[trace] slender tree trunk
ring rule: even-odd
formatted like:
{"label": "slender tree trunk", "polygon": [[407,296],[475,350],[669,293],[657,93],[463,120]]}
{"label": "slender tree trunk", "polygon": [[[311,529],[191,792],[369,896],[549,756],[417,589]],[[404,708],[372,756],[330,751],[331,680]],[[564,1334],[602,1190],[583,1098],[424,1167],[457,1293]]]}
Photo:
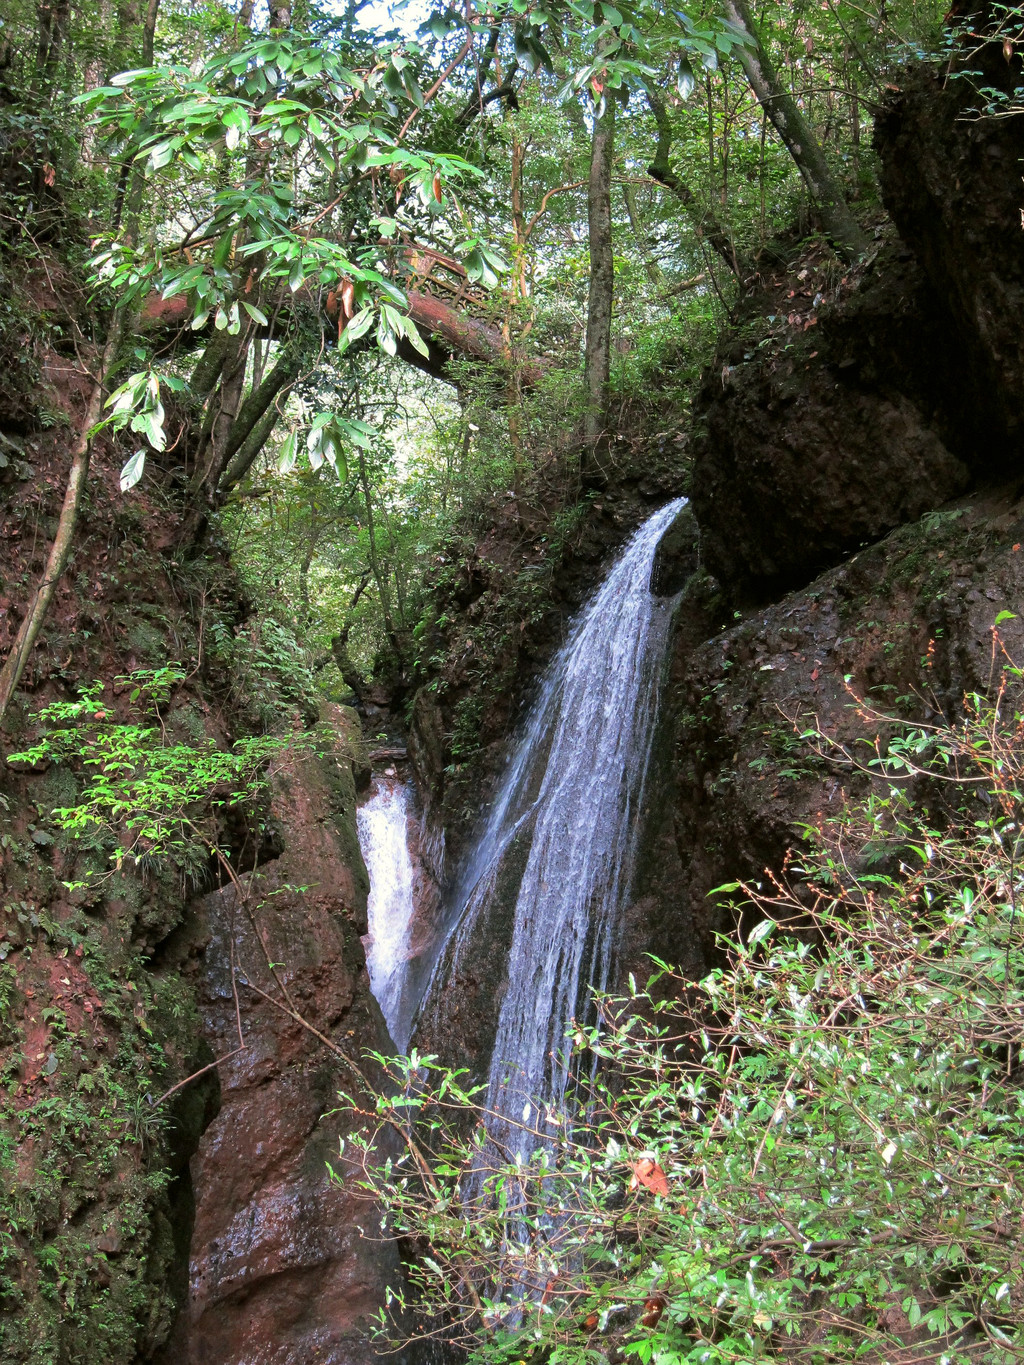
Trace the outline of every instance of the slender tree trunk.
{"label": "slender tree trunk", "polygon": [[123,329],[123,314],[118,310],[113,317],[105,346],[72,454],[72,463],[57,529],[44,572],[28,607],[10,652],[0,672],[0,725],[22,675],[25,664],[42,627],[57,586],[69,559],[84,491],[87,484],[92,446],[92,430],[101,418],[107,378],[115,362]]}
{"label": "slender tree trunk", "polygon": [[193,395],[200,403],[206,402],[217,383],[224,365],[228,350],[227,344],[231,339],[226,332],[215,332],[195,364],[189,385]]}
{"label": "slender tree trunk", "polygon": [[588,192],[588,228],[590,271],[585,349],[585,378],[587,405],[584,434],[589,459],[599,466],[604,441],[610,369],[611,330],[614,289],[611,190],[614,144],[615,103],[610,91],[603,116],[594,119]]}
{"label": "slender tree trunk", "polygon": [[704,210],[693,193],[671,168],[670,159],[672,138],[671,123],[663,100],[659,92],[652,87],[647,87],[648,102],[655,119],[658,135],[654,159],[647,169],[648,175],[671,191],[682,203],[690,216],[699,240],[705,240],[733,272],[741,277],[743,270],[728,234],[710,208]]}
{"label": "slender tree trunk", "polygon": [[364,455],[361,448],[358,454],[359,474],[367,517],[367,526],[371,569],[376,583],[387,637],[397,651],[398,643],[395,629],[386,577],[383,575],[377,552],[376,536],[371,493]]}
{"label": "slender tree trunk", "polygon": [[220,480],[222,489],[230,488],[242,478],[252,463],[252,458],[245,465],[237,458],[260,420],[272,410],[275,420],[279,412],[271,407],[282,390],[287,390],[295,382],[301,367],[301,356],[298,347],[290,345],[284,348],[276,363],[260,384],[254,387],[242,405],[232,426],[225,453],[226,466]]}
{"label": "slender tree trunk", "polygon": [[37,21],[37,45],[33,92],[34,96],[48,105],[52,102],[56,72],[63,54],[71,10],[70,0],[40,0],[36,7]]}
{"label": "slender tree trunk", "polygon": [[201,447],[191,485],[193,493],[205,495],[207,502],[211,501],[230,457],[231,434],[241,410],[249,348],[248,328],[244,328],[228,345],[218,386],[210,400],[213,408],[208,438]]}
{"label": "slender tree trunk", "polygon": [[823,226],[836,247],[847,260],[854,260],[867,249],[868,240],[850,210],[837,180],[832,173],[819,143],[797,103],[780,82],[755,26],[746,0],[725,0],[725,13],[732,23],[747,33],[750,44],[736,48],[736,54],[765,115],[769,118],[796,164],[812,197],[818,206]]}
{"label": "slender tree trunk", "polygon": [[160,0],[148,0],[143,28],[142,55],[142,67],[152,66],[154,60],[155,36]]}
{"label": "slender tree trunk", "polygon": [[241,480],[250,469],[270,438],[279,419],[279,414],[276,405],[272,405],[254,426],[230,464],[221,481],[219,492],[225,497]]}

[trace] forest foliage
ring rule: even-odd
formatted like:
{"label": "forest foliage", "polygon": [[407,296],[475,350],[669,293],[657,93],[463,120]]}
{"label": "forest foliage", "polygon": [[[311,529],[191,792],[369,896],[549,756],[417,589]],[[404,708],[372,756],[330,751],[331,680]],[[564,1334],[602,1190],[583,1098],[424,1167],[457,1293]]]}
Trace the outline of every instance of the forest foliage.
{"label": "forest foliage", "polygon": [[[734,901],[743,932],[722,942],[727,964],[692,982],[665,965],[626,995],[600,997],[592,1024],[581,1020],[566,1043],[593,1064],[565,1114],[527,1103],[515,1125],[536,1143],[531,1158],[514,1160],[489,1136],[483,1088],[429,1056],[391,1059],[394,1090],[378,1107],[415,1131],[420,1153],[379,1164],[366,1145],[366,1188],[384,1211],[381,1230],[423,1250],[411,1269],[412,1290],[381,1313],[381,1336],[404,1338],[410,1311],[425,1333],[459,1344],[475,1362],[654,1362],[658,1365],[744,1365],[772,1361],[903,1360],[1011,1365],[1024,1349],[1024,1271],[1019,1231],[1024,1210],[1024,1094],[1019,1083],[1024,966],[1019,902],[1024,724],[1020,669],[1008,666],[994,700],[972,694],[961,723],[913,727],[862,705],[865,735],[847,746],[812,728],[802,738],[823,757],[882,779],[868,795],[811,827],[782,879],[716,889]],[[436,1179],[425,1188],[417,1166],[424,1152]]]}
{"label": "forest foliage", "polygon": [[[455,554],[489,500],[508,491],[558,513],[595,480],[628,474],[620,436],[680,410],[743,286],[777,261],[779,230],[829,231],[825,200],[853,213],[858,250],[878,217],[870,122],[901,62],[942,48],[941,6],[921,0],[867,8],[852,4],[674,9],[646,0],[618,7],[581,0],[457,9],[348,10],[336,5],[118,4],[100,0],[80,5],[8,4],[0,31],[5,268],[44,272],[55,250],[75,265],[68,321],[21,301],[38,338],[109,347],[101,421],[139,434],[121,475],[126,492],[147,478],[179,485],[196,504],[196,533],[222,522],[254,594],[298,631],[337,690],[330,640],[350,677],[365,679],[379,659],[390,677],[423,678],[423,616],[438,555]],[[778,108],[789,99],[820,159],[812,168],[778,132]],[[594,152],[607,120],[614,122],[605,166]]]}
{"label": "forest foliage", "polygon": [[[870,126],[908,60],[944,58],[953,77],[971,80],[971,23],[947,28],[938,0],[662,4],[656,0],[508,0],[482,7],[159,0],[6,0],[0,23],[0,354],[8,386],[0,444],[2,484],[31,480],[31,434],[64,422],[72,466],[46,569],[17,605],[21,627],[0,674],[2,720],[74,550],[97,447],[116,450],[125,500],[157,490],[183,511],[175,568],[228,552],[262,618],[253,631],[295,686],[273,691],[263,729],[286,729],[296,694],[358,700],[378,681],[396,706],[442,681],[451,603],[478,564],[485,531],[504,515],[535,557],[503,584],[510,611],[480,624],[492,636],[540,615],[556,563],[590,499],[649,474],[655,439],[668,443],[677,490],[687,488],[686,423],[696,383],[745,292],[812,244],[836,281],[884,235]],[[579,1103],[587,1124],[530,1113],[539,1141],[531,1167],[510,1169],[488,1148],[473,1086],[421,1057],[392,1063],[399,1093],[378,1103],[410,1155],[367,1176],[393,1234],[411,1251],[412,1310],[482,1360],[716,1362],[890,1358],[897,1337],[922,1359],[1008,1363],[1021,1353],[1020,1160],[1019,671],[996,702],[971,698],[962,727],[920,731],[863,762],[881,782],[878,796],[809,834],[796,885],[732,888],[748,933],[710,978],[686,983],[668,969],[624,999],[601,1000],[601,1030],[582,1024],[579,1043],[604,1065]],[[160,690],[182,678],[169,661],[136,679],[138,707],[108,716],[100,687],[43,709],[23,763],[60,761],[81,781],[55,818],[66,834],[95,836],[104,860],[226,857],[216,814],[249,802],[259,822],[266,763],[287,740],[267,734],[235,746],[165,731]],[[1,1243],[4,1295],[16,1295],[17,1239],[40,1246],[46,1351],[93,1350],[98,1331],[129,1359],[149,1300],[141,1262],[124,1301],[90,1297],[84,1237],[50,1238],[67,1169],[94,1126],[86,1084],[62,1110],[33,1111],[46,1176],[19,1202]],[[89,1179],[112,1180],[118,1141],[151,1141],[150,1094],[165,1062],[147,1035],[144,1056]],[[92,385],[79,427],[45,398],[43,358],[73,358]],[[998,37],[1014,58],[1023,33],[1016,8],[995,6]],[[978,116],[1013,116],[1021,98],[982,86]],[[66,954],[91,951],[82,915],[59,934]],[[138,1191],[138,1231],[165,1173],[154,1168]],[[472,709],[451,744],[458,760],[480,739]],[[487,1198],[467,1202],[460,1182],[484,1169]],[[115,1006],[120,959],[102,981]],[[476,662],[481,687],[499,649]]]}

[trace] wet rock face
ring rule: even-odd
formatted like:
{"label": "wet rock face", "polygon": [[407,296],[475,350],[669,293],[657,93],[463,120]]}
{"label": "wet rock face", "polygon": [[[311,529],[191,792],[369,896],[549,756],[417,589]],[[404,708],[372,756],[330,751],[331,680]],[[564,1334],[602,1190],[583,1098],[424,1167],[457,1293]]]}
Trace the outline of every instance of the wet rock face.
{"label": "wet rock face", "polygon": [[[194,1365],[362,1365],[371,1353],[366,1322],[383,1301],[384,1285],[397,1271],[392,1247],[360,1236],[373,1208],[353,1192],[350,1169],[339,1158],[339,1143],[351,1122],[339,1109],[338,1090],[353,1090],[353,1076],[311,1033],[243,983],[250,982],[281,999],[266,962],[271,958],[294,1006],[314,1027],[356,1058],[368,1047],[388,1051],[382,1020],[369,990],[359,935],[365,932],[366,882],[355,838],[355,793],[350,762],[343,752],[332,758],[295,759],[278,777],[274,813],[282,828],[283,854],[260,868],[249,904],[242,903],[232,886],[203,898],[197,911],[209,937],[198,991],[209,1044],[218,1057],[240,1046],[230,963],[234,955],[245,1050],[220,1068],[222,1105],[191,1164],[196,1203],[188,1304],[166,1360]],[[329,1180],[327,1162],[347,1177],[344,1185]]]}
{"label": "wet rock face", "polygon": [[[1020,162],[1024,156],[1024,122],[1018,117],[1000,119],[972,117],[971,111],[979,102],[968,79],[922,67],[909,72],[901,83],[903,89],[876,123],[875,142],[881,157],[883,199],[901,235],[916,254],[931,288],[947,303],[959,345],[960,362],[950,397],[974,428],[977,466],[988,473],[1020,458],[1024,436],[1024,334],[1019,323],[1024,312],[1024,234],[1021,230]],[[1011,91],[1021,82],[1019,56],[1007,61],[999,43],[972,56],[969,65],[981,73],[975,83]]]}
{"label": "wet rock face", "polygon": [[865,723],[854,710],[854,694],[880,710],[926,720],[958,714],[965,691],[987,691],[1005,655],[1019,663],[1024,657],[1024,619],[1001,621],[995,655],[992,629],[1001,610],[1014,611],[1024,592],[1024,499],[1013,485],[1008,492],[970,498],[901,529],[800,589],[697,644],[688,620],[702,605],[684,606],[649,803],[650,834],[636,899],[624,928],[624,967],[641,977],[649,971],[648,952],[700,974],[717,960],[716,934],[734,928],[708,897],[710,889],[737,878],[762,879],[766,868],[781,868],[787,849],[800,846],[801,826],[837,813],[847,795],[865,791],[869,779],[823,760],[799,734],[814,726],[843,739],[865,734]]}
{"label": "wet rock face", "polygon": [[672,597],[681,592],[688,580],[699,567],[699,536],[692,508],[688,505],[683,507],[659,543],[653,563],[650,581],[650,591],[656,596]]}
{"label": "wet rock face", "polygon": [[955,361],[944,341],[950,330],[907,252],[891,245],[868,267],[833,290],[831,303],[823,297],[828,285],[812,271],[775,281],[770,293],[751,302],[752,309],[775,320],[742,329],[723,350],[698,399],[704,427],[694,447],[693,508],[700,527],[702,562],[739,599],[769,600],[965,489],[970,476],[940,408]]}

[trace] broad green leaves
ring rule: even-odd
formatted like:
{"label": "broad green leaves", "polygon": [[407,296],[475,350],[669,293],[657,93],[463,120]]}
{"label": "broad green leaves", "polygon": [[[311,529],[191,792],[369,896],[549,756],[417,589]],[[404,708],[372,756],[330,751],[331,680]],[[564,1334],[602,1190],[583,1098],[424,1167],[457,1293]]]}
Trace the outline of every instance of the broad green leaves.
{"label": "broad green leaves", "polygon": [[489,290],[497,287],[500,275],[506,273],[510,268],[507,260],[495,250],[484,243],[480,238],[474,237],[460,243],[456,250],[463,256],[468,278],[473,282],[481,284]]}
{"label": "broad green leaves", "polygon": [[533,6],[526,0],[508,0],[504,10],[513,22],[517,60],[526,70],[554,69],[545,40],[562,44],[570,33],[585,54],[585,61],[565,80],[558,94],[564,99],[588,88],[599,116],[603,111],[607,92],[624,103],[647,82],[657,80],[665,69],[675,72],[675,84],[680,97],[686,99],[694,87],[694,66],[715,70],[720,59],[748,41],[746,34],[720,17],[696,17],[683,10],[667,8],[653,0],[622,0],[615,5],[597,0],[548,0]]}
{"label": "broad green leaves", "polygon": [[[347,198],[395,186],[433,212],[439,211],[447,187],[479,172],[459,156],[412,150],[398,138],[403,105],[416,109],[424,104],[413,60],[399,51],[358,53],[361,69],[353,70],[345,50],[288,36],[252,42],[236,53],[207,60],[197,72],[178,65],[126,72],[80,99],[97,126],[155,187],[187,184],[195,221],[177,247],[161,242],[133,248],[123,233],[99,244],[92,262],[96,281],[112,287],[126,303],[154,290],[166,300],[185,292],[193,305],[192,328],[203,329],[212,317],[217,328],[234,335],[247,323],[268,326],[267,286],[281,279],[293,295],[304,289],[330,288],[345,278],[361,286],[360,305],[375,310],[382,295],[403,308],[405,298],[381,274],[374,244],[344,248],[333,234],[314,231]],[[412,335],[388,320],[379,336]]]}
{"label": "broad green leaves", "polygon": [[314,472],[327,465],[333,470],[339,482],[344,484],[349,476],[348,451],[354,448],[368,449],[378,434],[374,428],[362,421],[327,412],[315,415],[303,442],[297,429],[290,432],[277,450],[277,470],[283,474],[292,473],[298,462],[300,450],[304,450],[310,466]]}
{"label": "broad green leaves", "polygon": [[166,435],[164,428],[165,411],[160,396],[160,380],[152,370],[134,373],[110,395],[105,406],[112,409],[111,415],[103,425],[111,424],[116,430],[128,425],[131,430],[145,435],[154,450],[163,451],[166,447]]}
{"label": "broad green leaves", "polygon": [[[159,452],[166,449],[167,439],[164,427],[165,411],[160,394],[161,379],[151,369],[133,374],[109,396],[105,406],[112,409],[111,415],[97,426],[96,432],[109,425],[119,431],[126,427],[145,436],[151,448]],[[143,448],[136,451],[120,471],[120,487],[122,492],[128,491],[138,483],[143,474],[147,451]],[[165,376],[164,381],[171,389],[184,389],[182,381],[172,376]]]}

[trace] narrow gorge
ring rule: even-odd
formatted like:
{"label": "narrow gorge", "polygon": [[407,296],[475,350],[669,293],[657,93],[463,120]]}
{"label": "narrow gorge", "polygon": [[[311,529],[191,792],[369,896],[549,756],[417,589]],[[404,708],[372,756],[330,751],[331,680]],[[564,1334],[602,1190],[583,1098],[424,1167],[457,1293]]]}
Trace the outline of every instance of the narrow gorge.
{"label": "narrow gorge", "polygon": [[1013,6],[763,8],[554,7],[342,19],[332,8],[97,4],[13,7],[0,21],[0,856],[0,1176],[0,1358],[15,1365],[366,1365],[571,1365],[1010,1364],[1024,1357],[1019,867],[1024,561],[1024,16]]}

